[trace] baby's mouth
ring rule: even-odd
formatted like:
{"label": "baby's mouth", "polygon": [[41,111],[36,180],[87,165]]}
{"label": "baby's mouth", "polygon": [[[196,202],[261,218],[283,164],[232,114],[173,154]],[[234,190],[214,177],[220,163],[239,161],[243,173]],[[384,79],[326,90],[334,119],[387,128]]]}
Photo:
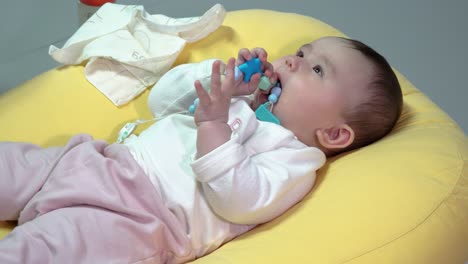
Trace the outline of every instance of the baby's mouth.
{"label": "baby's mouth", "polygon": [[253,109],[255,110],[255,114],[258,120],[274,123],[280,125],[281,123],[279,119],[273,112],[274,106],[278,101],[282,92],[281,87],[281,82],[278,76],[276,83],[268,91],[264,90],[258,90],[257,100],[254,101]]}
{"label": "baby's mouth", "polygon": [[[269,101],[269,97],[272,93],[273,89],[278,86],[281,87],[281,82],[278,76],[276,83],[272,86],[274,87],[270,88],[268,93],[262,92],[257,93],[257,95],[255,99],[254,108],[255,109],[259,106]],[[278,95],[277,101],[279,100],[279,96]]]}
{"label": "baby's mouth", "polygon": [[281,76],[277,71],[276,73],[277,79],[277,83],[273,86],[279,86],[280,88],[282,87],[282,83],[281,80],[282,80]]}
{"label": "baby's mouth", "polygon": [[[269,95],[274,94],[278,95],[277,96],[278,101],[279,100],[282,90],[282,85],[281,80],[279,75],[277,75],[277,80],[275,84],[274,84],[272,88],[270,88]],[[279,93],[278,91],[279,89]]]}
{"label": "baby's mouth", "polygon": [[282,87],[281,82],[281,81],[278,76],[277,82],[275,86],[277,86]]}

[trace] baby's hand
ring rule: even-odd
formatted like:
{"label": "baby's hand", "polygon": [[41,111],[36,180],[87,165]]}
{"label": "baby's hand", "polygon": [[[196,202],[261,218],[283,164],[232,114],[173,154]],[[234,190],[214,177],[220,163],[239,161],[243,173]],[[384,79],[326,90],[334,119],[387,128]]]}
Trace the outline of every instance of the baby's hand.
{"label": "baby's hand", "polygon": [[235,59],[231,57],[228,61],[226,68],[226,74],[225,79],[221,84],[220,70],[222,62],[217,60],[213,63],[210,83],[211,89],[210,94],[206,91],[198,80],[195,83],[196,92],[199,99],[199,103],[196,109],[194,117],[195,119],[195,123],[199,126],[203,123],[213,122],[226,124],[228,120],[228,115],[231,99],[234,93],[237,88],[235,84],[236,82],[234,78]]}
{"label": "baby's hand", "polygon": [[[261,69],[264,73],[265,76],[269,79],[271,83],[276,83],[277,79],[276,73],[274,72],[272,64],[267,61],[267,52],[262,48],[255,48],[250,51],[244,47],[243,49],[239,50],[236,65],[240,65],[251,59],[255,58],[259,58],[261,62]],[[257,90],[261,75],[262,74],[258,73],[253,75],[248,83],[243,82],[242,79],[236,81],[237,88],[233,95],[235,96],[244,95],[248,95],[253,93]]]}

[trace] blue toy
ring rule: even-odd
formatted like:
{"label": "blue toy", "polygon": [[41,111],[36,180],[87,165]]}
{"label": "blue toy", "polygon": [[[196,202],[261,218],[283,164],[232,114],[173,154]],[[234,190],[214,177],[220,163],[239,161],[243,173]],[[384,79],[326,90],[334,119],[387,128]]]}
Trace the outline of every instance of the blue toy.
{"label": "blue toy", "polygon": [[281,87],[279,83],[278,82],[274,88],[273,87],[270,94],[268,97],[268,102],[265,103],[261,105],[257,108],[255,112],[257,119],[262,121],[274,123],[280,125],[280,121],[272,112],[274,104],[277,102],[280,96],[282,91]]}
{"label": "blue toy", "polygon": [[[243,80],[245,83],[249,82],[252,76],[253,75],[257,73],[263,74],[261,70],[261,62],[259,58],[254,58],[254,59],[247,61],[244,63],[238,66],[239,71],[243,73],[244,77]],[[239,77],[240,76],[235,76],[236,81]]]}
{"label": "blue toy", "polygon": [[[272,89],[267,102],[259,106],[255,112],[257,119],[267,122],[271,122],[280,125],[280,121],[272,112],[273,106],[278,100],[282,92],[280,84],[276,83],[274,88]],[[257,73],[264,74],[261,70],[261,63],[258,58],[254,58],[254,59],[247,61],[235,68],[235,75],[234,77],[237,81],[243,73],[244,76],[243,81],[245,82],[249,82],[252,76]],[[262,76],[259,85],[259,89],[267,90],[273,85],[266,76]],[[199,100],[197,97],[189,108],[189,113],[194,114],[197,106],[199,104]]]}
{"label": "blue toy", "polygon": [[259,82],[258,88],[262,90],[267,90],[273,85],[266,76],[263,76],[263,71],[262,73],[261,68],[261,62],[258,58],[254,58],[254,59],[248,61],[242,64],[235,68],[235,80],[238,80],[241,76],[242,73],[244,77],[243,80],[245,83],[249,82],[253,74],[260,73],[262,76],[260,79],[260,84]]}

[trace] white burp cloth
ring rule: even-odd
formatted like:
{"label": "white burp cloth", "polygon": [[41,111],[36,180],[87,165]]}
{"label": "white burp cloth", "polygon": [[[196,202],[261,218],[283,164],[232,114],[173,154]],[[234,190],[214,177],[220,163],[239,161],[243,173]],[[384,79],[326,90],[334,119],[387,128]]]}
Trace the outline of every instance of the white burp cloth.
{"label": "white burp cloth", "polygon": [[143,6],[121,5],[108,3],[103,6],[73,34],[61,49],[51,45],[48,53],[57,61],[63,64],[78,64],[89,59],[84,72],[87,80],[99,90],[117,106],[128,103],[148,87],[158,81],[162,75],[168,71],[187,42],[193,42],[203,38],[215,30],[222,24],[226,12],[222,5],[216,4],[200,17],[178,18],[172,18],[161,14],[151,15],[144,11]]}

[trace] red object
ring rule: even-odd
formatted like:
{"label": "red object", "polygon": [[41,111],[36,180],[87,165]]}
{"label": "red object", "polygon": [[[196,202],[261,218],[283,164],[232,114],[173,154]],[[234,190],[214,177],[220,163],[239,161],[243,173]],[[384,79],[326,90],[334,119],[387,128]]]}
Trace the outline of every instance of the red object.
{"label": "red object", "polygon": [[105,5],[103,4],[110,2],[108,3],[113,3],[116,1],[114,0],[80,0],[81,3],[92,6],[100,6]]}

